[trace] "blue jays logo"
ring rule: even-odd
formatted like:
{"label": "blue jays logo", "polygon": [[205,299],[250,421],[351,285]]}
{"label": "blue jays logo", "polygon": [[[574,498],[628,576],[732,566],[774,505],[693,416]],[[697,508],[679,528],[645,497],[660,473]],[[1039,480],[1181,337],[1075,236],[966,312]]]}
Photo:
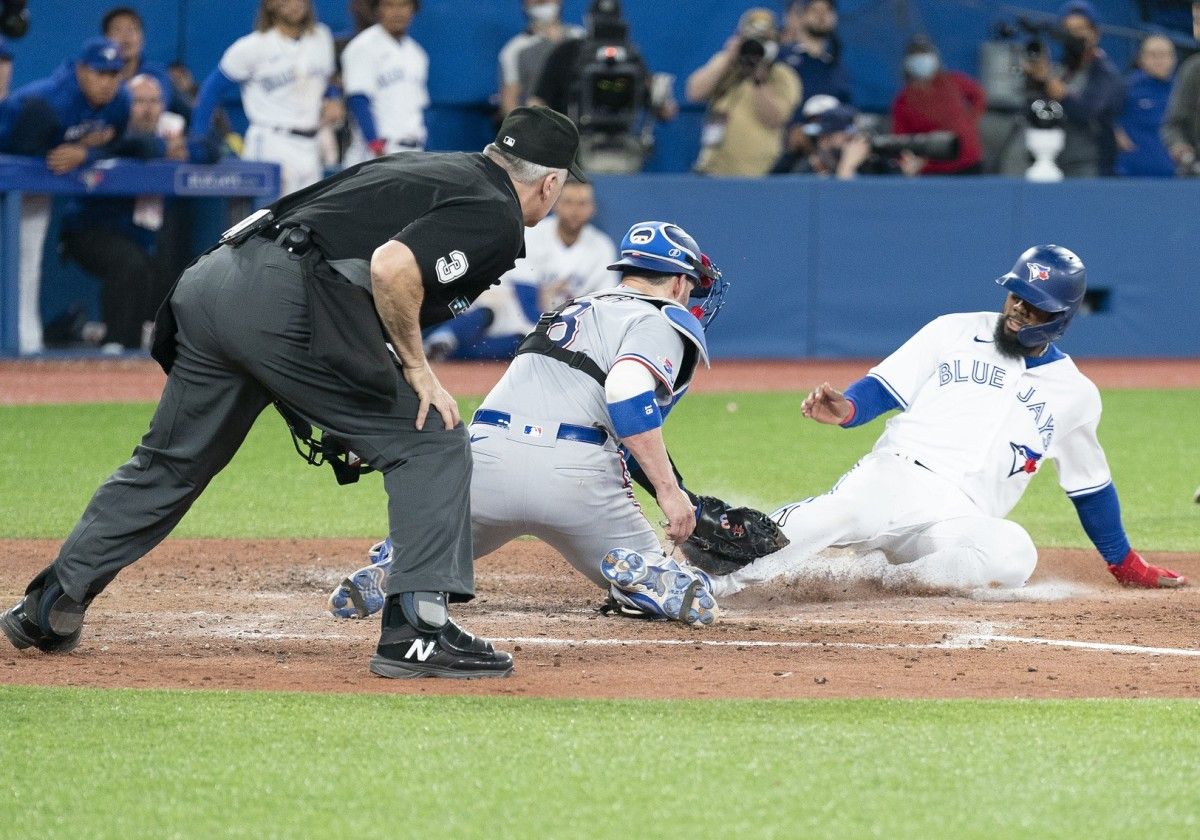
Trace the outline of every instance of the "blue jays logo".
{"label": "blue jays logo", "polygon": [[1029,271],[1029,282],[1046,281],[1050,278],[1050,268],[1036,263],[1027,263],[1027,267]]}
{"label": "blue jays logo", "polygon": [[1026,445],[1009,442],[1013,453],[1013,461],[1009,477],[1019,474],[1032,474],[1036,472],[1044,454],[1035,451]]}

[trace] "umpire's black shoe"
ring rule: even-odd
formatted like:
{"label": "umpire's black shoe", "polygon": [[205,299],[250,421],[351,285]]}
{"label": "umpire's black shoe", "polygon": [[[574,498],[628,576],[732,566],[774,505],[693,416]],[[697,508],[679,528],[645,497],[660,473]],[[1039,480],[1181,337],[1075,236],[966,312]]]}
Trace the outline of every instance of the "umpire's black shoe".
{"label": "umpire's black shoe", "polygon": [[33,646],[42,652],[65,653],[74,649],[80,642],[85,607],[65,594],[52,569],[48,568],[34,578],[21,601],[0,616],[0,629],[15,647],[23,650]]}
{"label": "umpire's black shoe", "polygon": [[467,632],[448,618],[443,593],[406,593],[388,597],[383,610],[383,627],[376,654],[370,660],[370,672],[389,678],[405,678],[431,676],[450,678],[471,678],[505,676],[511,673],[513,666],[511,654],[495,651],[490,643]]}

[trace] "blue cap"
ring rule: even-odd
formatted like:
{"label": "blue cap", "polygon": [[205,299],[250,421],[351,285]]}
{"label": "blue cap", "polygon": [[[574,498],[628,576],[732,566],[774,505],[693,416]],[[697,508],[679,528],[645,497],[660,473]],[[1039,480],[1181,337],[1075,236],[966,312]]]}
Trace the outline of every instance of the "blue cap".
{"label": "blue cap", "polygon": [[1059,20],[1069,15],[1079,15],[1087,18],[1090,23],[1095,27],[1099,22],[1099,14],[1095,6],[1088,0],[1069,0],[1059,9]]}
{"label": "blue cap", "polygon": [[120,49],[116,43],[103,37],[95,37],[85,42],[82,48],[77,61],[93,70],[101,72],[118,72],[125,66],[120,54]]}
{"label": "blue cap", "polygon": [[13,58],[13,53],[4,38],[0,36],[0,61],[11,61]]}

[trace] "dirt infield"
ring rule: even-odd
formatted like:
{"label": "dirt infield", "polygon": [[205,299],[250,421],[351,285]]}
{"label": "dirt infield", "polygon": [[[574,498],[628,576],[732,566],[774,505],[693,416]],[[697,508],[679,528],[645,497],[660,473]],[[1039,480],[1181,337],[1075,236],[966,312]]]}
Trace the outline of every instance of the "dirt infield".
{"label": "dirt infield", "polygon": [[[488,694],[563,697],[725,698],[866,697],[1200,697],[1200,586],[1176,591],[1132,591],[1116,586],[1093,551],[1043,551],[1038,570],[1028,587],[1013,593],[931,594],[885,592],[838,569],[826,576],[729,598],[721,624],[705,630],[599,615],[600,593],[539,541],[519,541],[479,561],[476,601],[456,611],[466,626],[514,652],[516,671],[510,679],[473,682],[381,680],[365,670],[377,632],[377,622],[335,620],[323,612],[326,592],[364,561],[368,539],[327,541],[169,540],[119,578],[91,608],[82,646],[72,655],[51,657],[14,651],[0,640],[0,683],[72,685]],[[0,403],[155,399],[163,378],[149,362],[0,364]],[[860,375],[868,363],[721,364],[699,378],[698,390],[805,389],[822,380],[845,382]],[[1099,384],[1126,387],[1200,387],[1200,362],[1158,361],[1136,366],[1102,362],[1081,365]],[[0,605],[15,601],[27,580],[57,552],[55,541],[0,541]],[[499,374],[498,366],[443,366],[442,379],[455,394],[482,393]],[[1200,582],[1200,556],[1153,555],[1158,560]]]}
{"label": "dirt infield", "polygon": [[[64,361],[0,361],[0,405],[51,403],[157,401],[165,378],[158,366],[148,359],[116,360],[80,360]],[[841,387],[862,376],[876,360],[735,361],[715,363],[711,369],[700,372],[690,391],[694,393],[734,391],[805,391],[826,380]],[[1132,362],[1128,360],[1080,360],[1078,365],[1098,386],[1120,388],[1200,388],[1200,359],[1157,359]],[[497,382],[505,368],[505,363],[447,363],[434,366],[443,384],[455,395],[483,395]]]}

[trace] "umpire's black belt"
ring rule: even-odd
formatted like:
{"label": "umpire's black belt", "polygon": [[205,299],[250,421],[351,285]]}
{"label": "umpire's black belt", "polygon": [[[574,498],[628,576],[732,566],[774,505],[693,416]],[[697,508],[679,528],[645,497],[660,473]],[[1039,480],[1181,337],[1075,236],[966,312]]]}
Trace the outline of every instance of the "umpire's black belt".
{"label": "umpire's black belt", "polygon": [[[556,439],[586,443],[596,445],[602,445],[608,440],[608,433],[603,429],[570,424],[560,423]],[[506,429],[510,428],[511,418],[510,413],[491,410],[480,409],[475,412],[472,423],[484,424]]]}

